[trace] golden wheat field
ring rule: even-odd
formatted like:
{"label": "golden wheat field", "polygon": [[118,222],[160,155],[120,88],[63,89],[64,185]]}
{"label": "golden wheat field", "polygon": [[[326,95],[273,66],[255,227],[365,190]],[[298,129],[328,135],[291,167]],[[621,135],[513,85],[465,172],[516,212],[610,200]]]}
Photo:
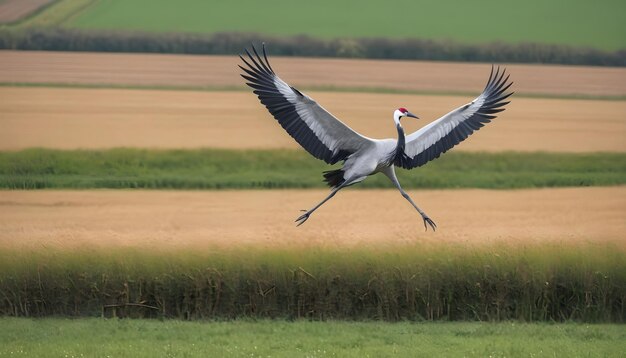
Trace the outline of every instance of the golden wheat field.
{"label": "golden wheat field", "polygon": [[[16,150],[31,147],[44,147],[64,149],[126,147],[171,148],[193,148],[204,147],[227,148],[298,148],[297,143],[290,138],[260,104],[253,94],[245,92],[207,92],[150,90],[0,87],[0,150]],[[626,101],[574,100],[515,98],[504,113],[491,124],[460,145],[454,150],[485,151],[558,151],[563,152],[626,151]],[[392,110],[402,106],[409,108],[423,119],[404,122],[406,129],[411,132],[474,98],[465,96],[437,96],[396,94],[312,92],[310,94],[329,110],[359,132],[373,138],[396,137],[391,115]]]}
{"label": "golden wheat field", "polygon": [[107,190],[85,191],[0,191],[0,247],[33,249],[42,248],[105,248],[114,246],[170,249],[231,247],[235,244],[268,247],[286,246],[319,247],[361,247],[382,245],[458,243],[471,245],[500,243],[527,244],[546,242],[573,244],[582,242],[626,244],[623,237],[626,230],[626,187],[608,188],[575,188],[504,191],[482,190],[432,190],[411,192],[412,197],[438,224],[438,232],[425,232],[420,216],[395,190],[344,190],[315,213],[306,224],[295,228],[294,219],[300,214],[299,210],[314,204],[328,193],[324,190],[237,191],[123,191]]}

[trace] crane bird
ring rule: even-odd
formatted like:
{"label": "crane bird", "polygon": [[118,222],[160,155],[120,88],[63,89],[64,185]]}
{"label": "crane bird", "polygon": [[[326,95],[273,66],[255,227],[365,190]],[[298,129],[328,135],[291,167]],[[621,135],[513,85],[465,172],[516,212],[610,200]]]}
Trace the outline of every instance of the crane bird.
{"label": "crane bird", "polygon": [[277,76],[270,64],[263,44],[263,56],[252,46],[253,55],[246,48],[247,59],[239,55],[245,66],[238,65],[245,73],[241,74],[261,102],[285,130],[308,152],[316,158],[331,164],[343,161],[342,168],[323,172],[324,180],[331,188],[330,194],[319,203],[296,219],[297,227],[306,222],[313,212],[334,196],[342,188],[361,182],[369,176],[380,172],[387,176],[405,198],[421,215],[426,231],[429,225],[434,232],[437,226],[431,218],[417,206],[410,196],[403,190],[395,174],[395,166],[407,169],[419,167],[436,158],[467,138],[471,134],[496,117],[495,113],[501,112],[509,101],[503,101],[514,93],[506,92],[512,84],[503,70],[492,68],[486,86],[481,94],[471,102],[452,111],[437,120],[406,136],[400,121],[406,117],[419,118],[404,108],[398,108],[393,113],[393,118],[398,134],[398,139],[372,139],[359,134],[327,111],[313,99],[285,82]]}

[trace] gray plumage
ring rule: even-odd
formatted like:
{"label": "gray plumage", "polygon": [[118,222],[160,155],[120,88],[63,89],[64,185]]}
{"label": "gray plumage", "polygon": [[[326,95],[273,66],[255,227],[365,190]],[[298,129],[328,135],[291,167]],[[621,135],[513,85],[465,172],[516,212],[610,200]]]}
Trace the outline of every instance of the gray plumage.
{"label": "gray plumage", "polygon": [[370,175],[380,172],[384,174],[391,180],[401,193],[421,215],[426,228],[436,229],[436,224],[419,208],[402,188],[395,175],[395,166],[410,169],[421,166],[438,157],[495,118],[494,114],[504,110],[503,106],[510,102],[503,101],[513,94],[506,92],[512,84],[504,72],[493,68],[486,86],[482,93],[473,101],[454,110],[406,137],[400,121],[403,117],[417,117],[402,107],[394,111],[394,120],[398,134],[398,139],[372,139],[357,133],[327,111],[310,97],[280,79],[271,68],[264,46],[262,56],[252,47],[253,55],[246,49],[247,59],[239,56],[246,66],[239,66],[245,73],[241,75],[262,103],[291,137],[313,156],[330,164],[344,161],[341,169],[324,172],[324,179],[331,187],[331,193],[321,202],[296,219],[298,226],[304,223],[314,211],[335,195],[340,189],[364,180]]}

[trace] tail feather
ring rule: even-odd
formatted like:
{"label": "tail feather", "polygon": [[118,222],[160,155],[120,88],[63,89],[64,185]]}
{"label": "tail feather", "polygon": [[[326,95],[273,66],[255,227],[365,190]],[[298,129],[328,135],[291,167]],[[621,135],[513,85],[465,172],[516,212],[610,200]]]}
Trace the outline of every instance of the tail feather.
{"label": "tail feather", "polygon": [[325,171],[323,172],[324,180],[331,188],[335,188],[341,185],[345,180],[343,176],[344,172],[342,169],[337,169],[335,170]]}

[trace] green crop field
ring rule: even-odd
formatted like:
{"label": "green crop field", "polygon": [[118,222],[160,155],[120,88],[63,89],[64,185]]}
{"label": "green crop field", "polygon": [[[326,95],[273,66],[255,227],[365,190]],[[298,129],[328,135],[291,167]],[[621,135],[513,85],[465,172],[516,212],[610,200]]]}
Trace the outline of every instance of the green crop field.
{"label": "green crop field", "polygon": [[284,322],[266,321],[200,322],[81,319],[77,320],[55,319],[34,320],[5,318],[0,320],[0,356],[102,357],[205,357],[209,356],[254,357],[488,357],[620,357],[626,349],[626,333],[622,325],[536,324],[504,323],[450,323],[440,324],[325,322]]}
{"label": "green crop field", "polygon": [[[32,149],[15,152],[0,152],[0,188],[16,189],[72,188],[222,189],[279,188],[305,188],[324,187],[322,172],[334,168],[312,158],[304,150],[252,150],[244,151],[209,149],[187,150],[157,150],[121,148],[106,150],[79,150],[67,151],[47,149]],[[479,153],[451,152],[414,172],[398,169],[398,176],[405,188],[480,188],[499,189],[549,187],[619,185],[626,184],[626,153],[590,153],[586,154],[564,153]],[[382,175],[376,175],[356,186],[360,188],[392,188],[391,182]]]}
{"label": "green crop field", "polygon": [[568,1],[514,1],[505,3],[495,0],[484,0],[471,2],[443,1],[376,0],[364,1],[351,0],[341,1],[324,0],[311,2],[297,2],[285,0],[261,1],[252,0],[218,1],[189,0],[176,2],[165,0],[101,0],[84,7],[85,0],[65,0],[29,21],[29,25],[56,23],[68,27],[87,29],[137,30],[143,31],[212,33],[219,32],[255,32],[272,35],[295,35],[302,34],[322,38],[351,37],[414,38],[457,41],[462,43],[475,44],[497,41],[509,43],[529,42],[584,46],[607,50],[626,48],[626,2],[618,0],[607,0],[600,3],[582,0]]}

